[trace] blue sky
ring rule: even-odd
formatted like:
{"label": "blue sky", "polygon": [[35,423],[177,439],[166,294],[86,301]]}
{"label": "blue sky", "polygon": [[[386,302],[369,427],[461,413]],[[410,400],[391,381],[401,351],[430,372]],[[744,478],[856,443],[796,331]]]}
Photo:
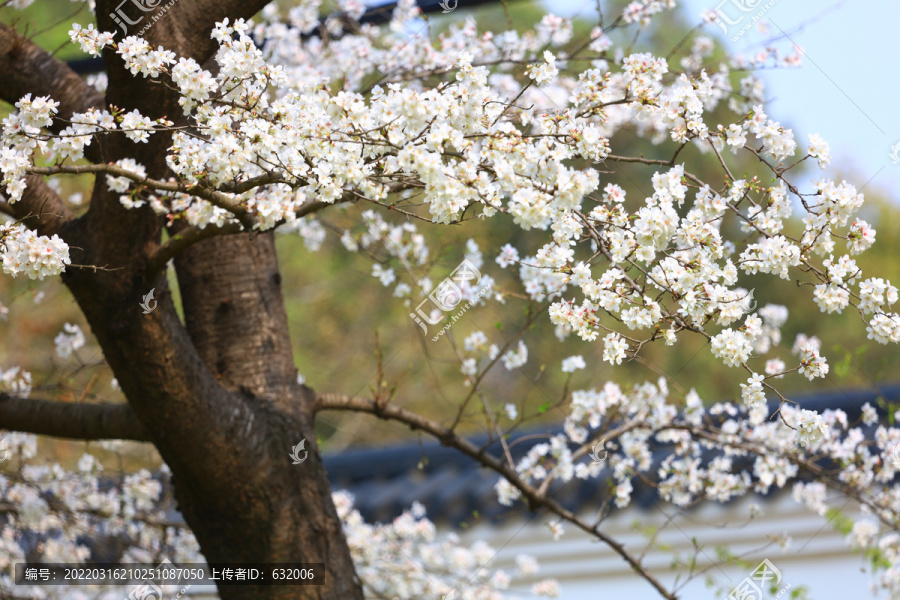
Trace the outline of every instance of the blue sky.
{"label": "blue sky", "polygon": [[[900,121],[897,117],[900,100],[900,35],[896,29],[900,18],[900,3],[896,0],[775,0],[762,17],[769,21],[769,32],[765,36],[752,29],[735,42],[725,38],[722,30],[709,28],[735,52],[750,53],[761,48],[762,42],[783,32],[790,39],[779,42],[779,49],[790,50],[792,41],[803,49],[803,66],[798,69],[765,71],[762,75],[766,82],[770,117],[794,129],[799,143],[805,146],[808,133],[820,133],[831,145],[832,161],[828,176],[842,176],[861,189],[868,182],[865,192],[879,191],[896,202],[900,200],[900,164],[893,164],[889,155],[892,147],[900,141]],[[732,3],[738,0],[678,0],[679,7],[698,22],[703,9],[720,7],[725,16],[736,21],[741,14],[750,15],[733,27],[738,29],[773,0],[761,0],[755,10],[743,14]],[[545,0],[545,4],[556,14],[570,16],[580,12],[585,17],[592,15],[596,0]],[[757,4],[756,0],[743,0],[747,4]]]}

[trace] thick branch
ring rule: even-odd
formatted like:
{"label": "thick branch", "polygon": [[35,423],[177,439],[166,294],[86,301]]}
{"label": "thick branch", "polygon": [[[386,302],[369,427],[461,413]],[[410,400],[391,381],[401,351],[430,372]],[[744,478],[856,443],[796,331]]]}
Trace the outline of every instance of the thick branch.
{"label": "thick branch", "polygon": [[103,107],[103,95],[88,84],[64,63],[53,57],[44,50],[19,34],[11,27],[5,24],[0,24],[0,72],[3,78],[3,84],[0,88],[0,99],[13,104],[29,92],[35,97],[47,95],[60,103],[57,116],[68,119],[74,112],[82,112],[91,107]]}
{"label": "thick branch", "polygon": [[284,183],[290,185],[290,181],[284,179],[285,175],[281,172],[272,172],[253,177],[233,185],[226,185],[220,186],[221,191],[231,193],[240,194],[260,186],[275,183]]}
{"label": "thick branch", "polygon": [[195,244],[211,237],[236,233],[243,231],[242,225],[235,223],[227,223],[221,227],[212,225],[201,228],[194,226],[187,227],[175,234],[160,246],[148,260],[147,273],[152,274],[163,269],[168,261],[174,258],[186,249]]}
{"label": "thick branch", "polygon": [[149,441],[149,436],[128,404],[88,404],[26,399],[0,392],[0,429],[25,432],[63,438],[83,440],[118,439],[141,441]]}

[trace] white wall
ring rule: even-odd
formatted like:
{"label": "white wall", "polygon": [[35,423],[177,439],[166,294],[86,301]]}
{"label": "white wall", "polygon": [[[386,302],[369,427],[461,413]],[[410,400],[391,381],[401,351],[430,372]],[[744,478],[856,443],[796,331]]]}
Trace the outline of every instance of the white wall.
{"label": "white wall", "polygon": [[[670,589],[675,580],[675,572],[670,569],[674,550],[685,560],[694,552],[692,537],[702,544],[702,551],[696,551],[698,570],[707,568],[724,589],[724,593],[707,587],[703,577],[696,577],[679,592],[678,597],[691,600],[725,600],[730,589],[748,575],[755,565],[767,558],[782,572],[781,586],[791,585],[792,590],[804,584],[813,600],[840,600],[875,597],[869,590],[870,575],[862,570],[864,564],[861,555],[853,553],[830,523],[797,504],[788,494],[773,501],[751,496],[727,506],[714,505],[685,515],[677,515],[658,536],[656,546],[647,553],[643,564]],[[563,600],[593,600],[613,593],[615,598],[650,599],[660,597],[645,580],[632,572],[626,562],[605,545],[592,540],[568,524],[562,538],[555,542],[545,524],[549,519],[543,515],[526,524],[522,520],[506,523],[501,527],[476,526],[461,536],[467,544],[481,538],[499,551],[493,566],[513,571],[514,557],[522,552],[538,559],[541,569],[535,579],[515,584],[512,590],[526,596],[532,582],[544,578],[555,578],[561,583]],[[601,530],[638,555],[647,544],[647,538],[633,530],[636,522],[642,527],[663,525],[669,519],[658,507],[648,510],[630,509],[607,520]],[[715,547],[723,545],[752,563],[749,569],[732,566],[720,566]],[[771,536],[787,533],[792,541],[785,552],[777,543],[766,547]],[[762,507],[763,515],[747,523],[751,501]],[[662,509],[672,516],[672,507]],[[659,546],[670,548],[668,552],[660,551]],[[681,569],[683,582],[688,573]],[[832,507],[841,507],[843,500]]]}

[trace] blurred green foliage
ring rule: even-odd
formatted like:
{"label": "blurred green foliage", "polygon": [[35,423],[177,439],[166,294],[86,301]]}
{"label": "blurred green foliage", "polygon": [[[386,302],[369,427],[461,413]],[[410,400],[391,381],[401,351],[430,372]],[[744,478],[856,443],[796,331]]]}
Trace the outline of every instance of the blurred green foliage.
{"label": "blurred green foliage", "polygon": [[13,26],[19,33],[53,54],[61,60],[75,60],[85,56],[76,45],[71,44],[68,34],[72,24],[76,22],[84,26],[96,23],[93,12],[89,9],[86,2],[66,0],[39,0],[22,10],[6,6],[0,9],[0,22]]}

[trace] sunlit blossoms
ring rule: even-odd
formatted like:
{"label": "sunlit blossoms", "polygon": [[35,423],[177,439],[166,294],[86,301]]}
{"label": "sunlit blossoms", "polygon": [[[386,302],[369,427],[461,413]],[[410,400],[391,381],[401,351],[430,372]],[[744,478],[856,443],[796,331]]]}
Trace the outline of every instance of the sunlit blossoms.
{"label": "sunlit blossoms", "polygon": [[800,442],[806,446],[812,446],[821,440],[827,429],[823,422],[822,417],[813,411],[805,410],[801,410],[797,418],[797,427]]}
{"label": "sunlit blossoms", "polygon": [[625,358],[628,347],[627,342],[618,335],[614,333],[609,333],[603,340],[604,346],[603,359],[611,364],[621,364]]}
{"label": "sunlit blossoms", "polygon": [[[314,218],[297,218],[313,200],[340,202],[351,192],[380,205],[390,193],[404,192],[410,178],[423,184],[423,199],[434,222],[449,223],[473,206],[485,217],[506,213],[522,228],[552,231],[552,239],[533,256],[523,258],[508,244],[495,259],[502,268],[520,262],[520,280],[533,300],[553,299],[549,312],[561,338],[573,332],[586,341],[604,338],[604,359],[619,365],[637,340],[626,341],[602,315],[613,315],[634,333],[665,329],[665,342],[674,345],[681,330],[699,331],[708,315],[724,326],[740,318],[751,302],[739,285],[740,274],[770,274],[787,280],[795,267],[819,277],[813,298],[824,312],[842,312],[861,296],[860,309],[870,312],[868,332],[877,342],[895,339],[882,306],[852,288],[861,279],[851,260],[833,256],[835,235],[845,237],[852,253],[862,253],[874,240],[874,228],[855,216],[863,201],[851,184],[819,181],[817,196],[799,198],[809,214],[802,239],[787,238],[782,224],[793,212],[784,183],[766,189],[756,179],[729,181],[720,189],[695,177],[683,163],[652,175],[653,195],[630,207],[618,185],[602,182],[592,165],[574,166],[574,155],[590,161],[609,160],[615,148],[609,139],[637,113],[643,118],[642,131],[658,144],[668,130],[673,140],[717,151],[727,146],[739,153],[754,137],[762,155],[781,160],[798,151],[792,132],[770,118],[761,103],[734,104],[734,123],[706,122],[729,86],[722,73],[708,74],[694,62],[709,54],[709,43],[695,45],[682,73],[672,72],[668,61],[645,52],[589,64],[577,77],[559,72],[557,55],[539,45],[560,46],[572,37],[568,21],[548,15],[539,23],[535,40],[510,35],[503,51],[478,38],[469,25],[450,28],[442,51],[409,52],[420,43],[387,39],[404,52],[390,58],[410,69],[444,69],[450,82],[427,89],[390,82],[363,95],[357,88],[369,67],[357,64],[354,72],[342,52],[377,51],[368,37],[346,35],[329,50],[288,41],[274,23],[221,22],[211,36],[219,45],[217,74],[131,35],[117,42],[107,34],[74,26],[70,36],[89,52],[111,45],[136,76],[170,80],[181,94],[185,113],[204,137],[175,132],[166,162],[185,184],[223,188],[199,197],[165,189],[172,184],[147,179],[144,166],[124,158],[105,177],[127,209],[150,204],[156,212],[202,227],[255,221],[254,228],[298,231],[315,250],[325,236]],[[92,134],[120,131],[139,144],[167,126],[132,111],[109,118],[91,113],[72,117],[78,129],[58,143],[41,135],[56,111],[52,99],[25,97],[4,129],[6,185],[11,198],[20,196],[31,159],[51,141],[60,156],[80,157]],[[764,320],[762,332],[747,328],[710,332],[712,352],[730,367],[740,366],[771,343]],[[419,283],[398,280],[400,272],[389,265],[374,265],[372,274],[399,297],[408,298]],[[615,268],[594,273],[595,263],[578,259],[584,235]],[[568,106],[554,106],[547,96],[526,89],[526,78],[548,89],[569,86]],[[721,224],[732,207],[748,237],[734,242],[722,239]],[[807,155],[826,165],[831,152],[822,137],[812,134]],[[654,3],[629,7],[626,21],[644,21],[662,9]],[[331,96],[314,87],[339,75],[345,87]],[[820,377],[823,368],[816,359],[806,361],[801,374]],[[313,15],[293,14],[292,26],[307,32]],[[606,53],[610,42],[599,34],[589,51]],[[524,363],[521,351],[503,357],[509,369]],[[518,72],[514,61],[530,52],[536,60]],[[397,25],[416,15],[409,6],[395,15]],[[476,57],[497,62],[496,72],[477,65]],[[759,96],[750,77],[741,84],[752,98]],[[360,247],[349,232],[342,238],[349,249]],[[543,107],[543,112],[518,107],[528,102]],[[312,52],[322,53],[312,67],[308,59]],[[524,95],[516,106],[508,105],[514,95]],[[584,299],[565,297],[579,289]],[[664,303],[653,297],[658,292],[668,295]],[[263,46],[255,47],[250,29]]]}
{"label": "sunlit blossoms", "polygon": [[549,51],[544,51],[544,62],[531,68],[529,75],[539,86],[547,83],[554,79],[558,74],[558,70],[556,66],[556,57]]}
{"label": "sunlit blossoms", "polygon": [[752,349],[750,340],[746,334],[742,332],[733,330],[729,328],[716,336],[712,340],[712,351],[715,356],[721,359],[728,366],[737,366],[745,362],[749,359]]}
{"label": "sunlit blossoms", "polygon": [[31,279],[39,279],[60,274],[71,262],[69,255],[69,247],[55,234],[50,237],[38,235],[19,224],[0,224],[0,260],[2,260],[3,272],[14,277],[22,273]]}
{"label": "sunlit blossoms", "polygon": [[740,384],[742,391],[742,399],[749,408],[756,408],[765,402],[765,393],[762,384],[764,379],[762,375],[754,373],[746,384]]}
{"label": "sunlit blossoms", "polygon": [[99,56],[103,48],[113,43],[114,34],[107,32],[101,32],[94,29],[93,24],[89,24],[85,30],[79,23],[74,23],[71,30],[68,33],[72,41],[78,44],[83,51],[94,56]]}

